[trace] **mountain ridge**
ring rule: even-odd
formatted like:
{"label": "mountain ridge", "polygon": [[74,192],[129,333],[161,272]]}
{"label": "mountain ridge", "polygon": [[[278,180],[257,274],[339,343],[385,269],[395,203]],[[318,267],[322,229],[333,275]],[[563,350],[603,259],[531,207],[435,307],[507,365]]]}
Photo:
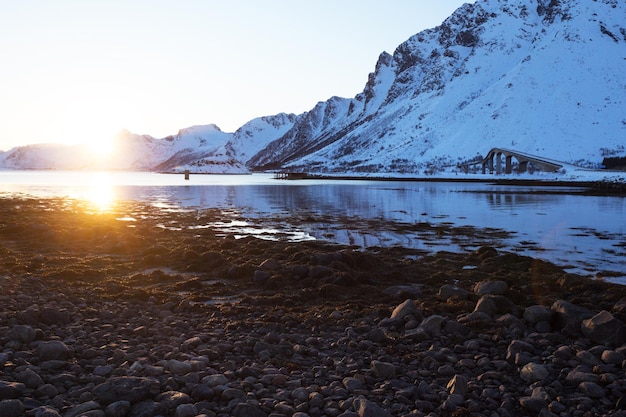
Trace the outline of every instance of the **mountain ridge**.
{"label": "mountain ridge", "polygon": [[[598,167],[604,157],[625,156],[626,118],[621,110],[626,107],[626,86],[622,74],[626,73],[626,25],[620,17],[626,15],[626,5],[616,0],[518,0],[514,1],[479,0],[461,6],[439,26],[419,32],[398,46],[392,54],[382,52],[362,91],[352,98],[333,97],[317,103],[311,110],[298,115],[285,113],[253,119],[232,133],[222,132],[216,125],[194,126],[162,139],[127,132],[120,136],[122,160],[109,159],[109,166],[118,169],[236,173],[272,169],[326,173],[365,173],[430,174],[472,159],[494,147],[504,147],[591,167]],[[24,149],[15,149],[0,155],[0,165],[12,168],[45,163],[45,156],[34,157],[36,145]],[[107,161],[86,162],[82,166],[106,165]],[[51,166],[63,165],[56,161],[50,161]]]}

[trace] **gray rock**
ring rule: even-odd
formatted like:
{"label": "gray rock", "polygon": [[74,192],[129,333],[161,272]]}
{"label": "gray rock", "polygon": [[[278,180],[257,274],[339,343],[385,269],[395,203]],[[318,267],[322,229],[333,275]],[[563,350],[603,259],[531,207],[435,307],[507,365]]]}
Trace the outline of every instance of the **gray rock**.
{"label": "gray rock", "polygon": [[601,381],[599,375],[596,375],[583,369],[575,368],[568,373],[566,377],[566,382],[572,385],[579,385],[584,382],[590,382],[597,383]]}
{"label": "gray rock", "polygon": [[454,300],[466,300],[470,293],[466,290],[452,285],[446,284],[440,288],[438,293],[439,297],[445,300],[451,299]]}
{"label": "gray rock", "polygon": [[156,401],[164,405],[167,409],[172,410],[176,409],[179,405],[184,404],[188,404],[193,402],[191,398],[186,394],[181,392],[175,391],[167,391],[160,394],[156,397]]}
{"label": "gray rock", "polygon": [[588,319],[582,321],[581,326],[581,330],[584,335],[594,343],[603,344],[610,346],[620,346],[626,343],[626,327],[621,321],[616,319],[611,313],[603,310],[603,311]]}
{"label": "gray rock", "polygon": [[195,405],[193,404],[180,404],[176,409],[174,417],[194,417],[197,415],[198,411]]}
{"label": "gray rock", "polygon": [[449,381],[446,387],[450,395],[458,395],[463,398],[466,396],[468,388],[468,382],[466,378],[462,375],[457,374]]}
{"label": "gray rock", "polygon": [[240,403],[235,406],[232,412],[232,417],[268,417],[267,413],[258,406],[246,403]]}
{"label": "gray rock", "polygon": [[25,409],[23,403],[16,399],[8,399],[0,401],[0,416],[5,417],[23,417]]}
{"label": "gray rock", "polygon": [[355,392],[353,391],[364,389],[365,387],[362,382],[362,381],[356,378],[352,377],[345,377],[342,381],[343,386],[350,392]]}
{"label": "gray rock", "polygon": [[516,314],[518,311],[516,305],[508,299],[500,295],[490,295],[483,295],[478,301],[475,307],[474,312],[481,312],[487,314],[491,316],[507,314],[507,313]]}
{"label": "gray rock", "polygon": [[619,352],[612,350],[606,350],[602,352],[601,359],[604,363],[612,365],[621,365],[626,358],[626,356],[623,352]]}
{"label": "gray rock", "polygon": [[379,406],[363,397],[359,397],[355,399],[353,405],[359,416],[360,417],[391,417],[391,415],[388,411],[383,409]]}
{"label": "gray rock", "polygon": [[415,303],[412,299],[407,299],[402,303],[395,308],[391,315],[391,319],[398,318],[404,319],[407,316],[412,316],[421,320],[423,317],[421,312]]}
{"label": "gray rock", "polygon": [[386,334],[383,329],[379,328],[380,327],[375,327],[367,333],[366,338],[371,341],[377,343],[382,343],[386,341],[388,339]]}
{"label": "gray rock", "polygon": [[[55,409],[49,406],[43,406],[34,410],[35,416],[36,417],[61,417],[61,414]],[[114,416],[117,417],[121,417],[119,416]]]}
{"label": "gray rock", "polygon": [[117,401],[108,405],[105,409],[105,413],[106,417],[126,417],[129,412],[131,408],[131,405],[129,401]]}
{"label": "gray rock", "polygon": [[377,360],[373,360],[371,363],[371,368],[376,376],[381,378],[390,379],[395,378],[396,374],[396,366],[390,363]]}
{"label": "gray rock", "polygon": [[36,389],[44,385],[43,379],[34,371],[30,367],[20,372],[16,376],[17,381],[23,383],[27,386],[25,387]]}
{"label": "gray rock", "polygon": [[161,404],[157,402],[150,400],[145,400],[132,404],[131,409],[129,413],[129,417],[142,417],[163,416],[168,415],[168,410]]}
{"label": "gray rock", "polygon": [[225,375],[221,374],[216,374],[212,375],[208,375],[202,378],[202,383],[207,385],[210,387],[215,387],[219,385],[224,385],[228,383],[229,381],[227,377]]}
{"label": "gray rock", "polygon": [[581,334],[581,324],[583,320],[593,317],[594,313],[586,308],[573,304],[563,300],[558,300],[550,307],[555,314],[553,315],[556,328],[561,330],[565,334],[573,336],[577,336]]}
{"label": "gray rock", "polygon": [[519,400],[520,405],[525,409],[530,411],[534,413],[539,413],[548,406],[548,402],[542,398],[532,397],[521,397]]}
{"label": "gray rock", "polygon": [[593,382],[581,382],[579,385],[579,390],[583,393],[592,398],[598,399],[604,397],[606,394],[604,389],[599,385]]}
{"label": "gray rock", "polygon": [[523,366],[520,372],[521,379],[529,383],[545,380],[549,375],[549,371],[545,366],[531,362]]}
{"label": "gray rock", "polygon": [[260,263],[260,267],[266,270],[273,271],[277,271],[281,269],[282,267],[281,262],[274,258],[270,258]]}
{"label": "gray rock", "polygon": [[35,340],[36,335],[36,331],[32,326],[26,325],[15,325],[8,334],[9,338],[25,343],[29,343]]}
{"label": "gray rock", "polygon": [[417,284],[411,285],[398,285],[389,287],[383,290],[383,293],[400,299],[405,299],[410,298],[414,299],[419,297],[422,292],[422,286]]}
{"label": "gray rock", "polygon": [[76,417],[85,415],[87,412],[96,410],[101,411],[104,416],[104,411],[101,410],[100,404],[94,401],[89,401],[84,403],[74,406],[64,413],[64,417]]}
{"label": "gray rock", "polygon": [[445,322],[445,318],[439,315],[431,315],[423,320],[419,326],[426,331],[430,336],[436,336],[440,334],[443,326]]}
{"label": "gray rock", "polygon": [[486,295],[502,295],[508,291],[508,285],[505,281],[496,280],[494,281],[483,281],[476,284],[474,288],[474,293],[481,296]]}
{"label": "gray rock", "polygon": [[179,375],[186,375],[192,371],[192,366],[189,362],[172,359],[167,362],[167,367],[172,374]]}
{"label": "gray rock", "polygon": [[23,383],[0,381],[0,400],[9,399],[16,399],[20,397],[23,393],[26,387]]}
{"label": "gray rock", "polygon": [[550,322],[554,313],[550,307],[542,305],[535,305],[526,308],[523,314],[523,317],[529,324],[534,325],[541,322]]}
{"label": "gray rock", "polygon": [[37,350],[40,361],[44,362],[45,361],[57,360],[64,361],[70,358],[71,354],[69,349],[65,343],[59,340],[50,341],[44,342],[39,343]]}
{"label": "gray rock", "polygon": [[152,379],[141,377],[129,377],[124,376],[120,377],[114,377],[101,384],[97,385],[93,390],[93,393],[99,401],[106,405],[116,401],[128,401],[132,403],[144,400],[150,398],[155,394],[159,392],[159,386],[158,381]]}

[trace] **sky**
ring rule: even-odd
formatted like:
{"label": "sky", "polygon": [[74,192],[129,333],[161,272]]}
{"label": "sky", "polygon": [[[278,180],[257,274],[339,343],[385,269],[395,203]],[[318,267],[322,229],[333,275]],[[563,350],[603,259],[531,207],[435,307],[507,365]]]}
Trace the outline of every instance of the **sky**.
{"label": "sky", "polygon": [[420,31],[437,26],[465,1],[459,0],[228,0],[21,0],[0,2],[0,151],[35,143],[55,143],[68,144],[108,142],[122,129],[159,138],[176,133],[182,128],[213,123],[226,132],[232,132],[253,118],[281,113],[302,113],[333,96],[352,97],[361,92],[382,51],[392,53],[399,44]]}

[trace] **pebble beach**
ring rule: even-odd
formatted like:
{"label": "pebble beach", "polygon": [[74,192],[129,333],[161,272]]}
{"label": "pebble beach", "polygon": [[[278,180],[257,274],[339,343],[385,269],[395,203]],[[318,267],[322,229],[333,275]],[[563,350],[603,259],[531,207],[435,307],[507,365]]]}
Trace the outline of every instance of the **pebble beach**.
{"label": "pebble beach", "polygon": [[548,262],[484,246],[467,253],[440,252],[428,253],[400,247],[364,249],[318,241],[293,242],[226,235],[200,225],[229,220],[218,210],[169,211],[137,203],[123,203],[105,213],[77,201],[10,197],[0,197],[0,417],[223,417],[533,416],[626,416],[626,287],[571,274]]}

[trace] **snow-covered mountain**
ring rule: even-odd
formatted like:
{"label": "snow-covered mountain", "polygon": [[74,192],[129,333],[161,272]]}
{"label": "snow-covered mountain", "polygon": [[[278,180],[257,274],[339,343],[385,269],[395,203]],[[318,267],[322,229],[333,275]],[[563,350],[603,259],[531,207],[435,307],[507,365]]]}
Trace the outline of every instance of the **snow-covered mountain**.
{"label": "snow-covered mountain", "polygon": [[[118,137],[118,154],[106,162],[110,167],[120,169],[192,170],[206,172],[244,172],[250,169],[285,169],[325,173],[355,173],[359,172],[424,174],[484,155],[493,147],[506,148],[568,162],[590,166],[599,165],[605,156],[626,156],[626,22],[626,3],[622,0],[478,0],[473,4],[465,4],[439,26],[416,34],[400,45],[392,54],[382,53],[362,92],[351,98],[332,97],[300,115],[282,114],[254,119],[232,133],[223,133],[215,125],[199,126],[181,130],[177,135],[161,139],[124,133]],[[81,165],[61,151],[51,152],[50,147],[30,146],[0,154],[0,165],[18,168],[49,167],[87,167],[104,163],[84,157]]]}
{"label": "snow-covered mountain", "polygon": [[350,100],[333,98],[318,105],[289,132],[253,158],[251,162],[260,166],[282,166],[314,172],[428,172],[485,154],[491,147],[504,147],[578,164],[598,165],[605,156],[626,154],[626,51],[626,2],[614,0],[517,0],[513,1],[479,0],[474,4],[465,4],[438,27],[416,34],[397,48],[392,56],[383,52],[363,92]]}

